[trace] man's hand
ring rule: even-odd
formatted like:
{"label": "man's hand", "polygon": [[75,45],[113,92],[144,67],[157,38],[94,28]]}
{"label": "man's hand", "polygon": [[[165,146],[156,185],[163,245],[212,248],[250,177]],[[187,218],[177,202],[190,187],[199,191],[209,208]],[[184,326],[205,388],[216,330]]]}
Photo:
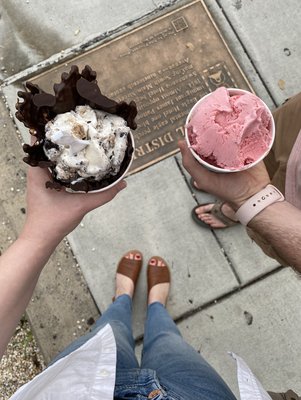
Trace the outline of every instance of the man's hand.
{"label": "man's hand", "polygon": [[184,167],[192,177],[196,183],[198,188],[214,195],[228,202],[232,207],[236,211],[246,200],[266,186],[270,181],[267,171],[263,162],[261,162],[252,168],[241,172],[227,173],[218,173],[212,172],[203,167],[192,155],[185,141],[179,141],[179,147],[181,151],[183,164]]}
{"label": "man's hand", "polygon": [[112,188],[103,192],[92,194],[69,193],[64,190],[59,192],[52,189],[45,189],[45,182],[50,179],[47,171],[38,167],[29,167],[27,181],[27,216],[24,228],[20,237],[28,239],[40,239],[44,237],[47,240],[53,240],[58,243],[61,240],[77,226],[86,213],[112,200],[117,194],[120,191],[126,187],[126,182],[122,181]]}

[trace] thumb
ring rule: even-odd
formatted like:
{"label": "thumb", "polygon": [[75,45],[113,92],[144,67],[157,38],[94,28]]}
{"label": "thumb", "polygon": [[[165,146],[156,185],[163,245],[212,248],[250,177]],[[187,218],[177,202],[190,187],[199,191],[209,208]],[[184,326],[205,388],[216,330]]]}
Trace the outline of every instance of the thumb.
{"label": "thumb", "polygon": [[106,198],[106,202],[110,201],[111,200],[121,191],[127,187],[127,184],[125,180],[123,180],[119,182],[111,188],[110,189],[103,192],[102,193],[104,198]]}
{"label": "thumb", "polygon": [[122,180],[111,188],[102,192],[93,194],[88,194],[88,197],[86,197],[86,212],[92,210],[109,202],[121,191],[126,188],[127,184],[126,181]]}
{"label": "thumb", "polygon": [[187,144],[184,140],[179,140],[178,142],[178,146],[182,154],[183,157],[188,151],[189,153],[189,150]]}
{"label": "thumb", "polygon": [[185,169],[192,175],[197,171],[199,171],[203,168],[199,163],[193,156],[187,145],[187,143],[183,140],[179,140],[178,143],[182,156],[182,162]]}
{"label": "thumb", "polygon": [[115,187],[116,193],[116,194],[127,187],[127,182],[124,180],[121,181],[116,185],[112,188],[114,189]]}
{"label": "thumb", "polygon": [[216,180],[216,174],[208,170],[204,167],[194,158],[185,141],[181,140],[178,143],[178,144],[182,154],[182,163],[184,167],[191,176],[196,183],[199,189],[206,191],[207,185],[208,187],[208,182]]}

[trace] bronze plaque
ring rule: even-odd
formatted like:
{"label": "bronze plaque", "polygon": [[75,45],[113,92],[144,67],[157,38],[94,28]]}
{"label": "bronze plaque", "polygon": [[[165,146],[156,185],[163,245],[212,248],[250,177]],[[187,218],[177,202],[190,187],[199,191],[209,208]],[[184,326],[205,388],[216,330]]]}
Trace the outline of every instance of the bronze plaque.
{"label": "bronze plaque", "polygon": [[61,73],[68,70],[73,63],[82,68],[88,64],[97,72],[98,83],[103,93],[116,100],[136,101],[138,109],[137,123],[138,127],[134,133],[136,149],[131,173],[138,171],[177,152],[177,140],[184,137],[184,126],[187,114],[195,102],[203,96],[220,86],[235,87],[250,90],[250,85],[229,50],[203,2],[198,0],[192,2],[79,56],[30,80],[38,84],[46,91],[51,91],[54,83],[59,81]]}

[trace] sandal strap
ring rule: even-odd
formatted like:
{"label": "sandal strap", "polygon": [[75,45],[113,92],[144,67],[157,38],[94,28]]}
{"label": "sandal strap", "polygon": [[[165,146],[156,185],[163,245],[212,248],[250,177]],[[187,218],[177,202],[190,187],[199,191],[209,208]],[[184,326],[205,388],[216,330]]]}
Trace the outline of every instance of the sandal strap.
{"label": "sandal strap", "polygon": [[141,260],[129,259],[125,257],[123,257],[120,261],[117,268],[117,273],[119,273],[128,277],[134,282],[134,285],[136,285],[140,272],[142,265],[142,258]]}
{"label": "sandal strap", "polygon": [[[158,284],[163,283],[170,283],[170,273],[169,269],[167,265],[163,266],[159,266],[148,264],[147,274],[148,288],[148,293],[149,293],[152,287]],[[155,257],[151,257],[156,259],[158,259]]]}
{"label": "sandal strap", "polygon": [[293,391],[292,390],[288,390],[288,391],[284,393],[280,393],[272,392],[268,391],[268,393],[273,400],[300,400],[301,398],[300,396]]}
{"label": "sandal strap", "polygon": [[238,222],[231,219],[225,215],[222,211],[222,206],[226,203],[223,201],[216,201],[210,212],[211,214],[215,216],[222,222],[226,225],[228,226],[232,226],[237,224]]}

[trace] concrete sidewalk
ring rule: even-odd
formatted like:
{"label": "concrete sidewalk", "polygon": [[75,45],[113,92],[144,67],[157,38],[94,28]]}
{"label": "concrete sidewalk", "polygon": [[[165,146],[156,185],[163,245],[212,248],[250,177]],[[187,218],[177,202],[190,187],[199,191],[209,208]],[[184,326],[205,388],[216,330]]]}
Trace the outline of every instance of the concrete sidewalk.
{"label": "concrete sidewalk", "polygon": [[[127,178],[128,188],[112,202],[86,216],[82,223],[57,250],[43,273],[28,311],[28,315],[47,362],[71,340],[88,330],[93,321],[111,302],[116,264],[121,255],[131,247],[142,250],[146,261],[153,253],[163,256],[172,268],[173,284],[168,308],[185,338],[211,362],[237,395],[237,387],[233,362],[227,355],[227,351],[233,351],[244,357],[267,389],[284,391],[290,388],[301,393],[301,365],[297,349],[301,348],[301,320],[298,308],[301,298],[300,284],[293,272],[282,268],[273,260],[266,257],[250,240],[241,226],[215,232],[197,227],[190,218],[190,211],[196,203],[208,201],[208,194],[193,191],[189,184],[189,178],[182,166],[180,155],[175,155]],[[1,207],[3,238],[1,250],[15,237],[22,223],[22,209],[24,205],[24,165],[19,161],[22,157],[20,142],[28,137],[20,123],[9,118],[9,110],[13,113],[17,90],[28,77],[41,72],[58,62],[63,62],[104,41],[189,2],[164,0],[123,1],[117,0],[103,1],[100,6],[96,0],[74,1],[71,10],[57,0],[43,1],[0,0],[1,7],[0,32],[5,39],[0,47],[2,90],[5,96],[0,113],[3,118],[3,141],[1,185],[3,189]],[[257,2],[245,1],[207,0],[206,4],[232,52],[258,95],[272,108],[280,104],[288,97],[301,89],[301,73],[298,67],[301,54],[299,43],[301,11],[298,0]],[[143,335],[146,282],[141,278],[135,302],[134,334],[138,338]]]}

